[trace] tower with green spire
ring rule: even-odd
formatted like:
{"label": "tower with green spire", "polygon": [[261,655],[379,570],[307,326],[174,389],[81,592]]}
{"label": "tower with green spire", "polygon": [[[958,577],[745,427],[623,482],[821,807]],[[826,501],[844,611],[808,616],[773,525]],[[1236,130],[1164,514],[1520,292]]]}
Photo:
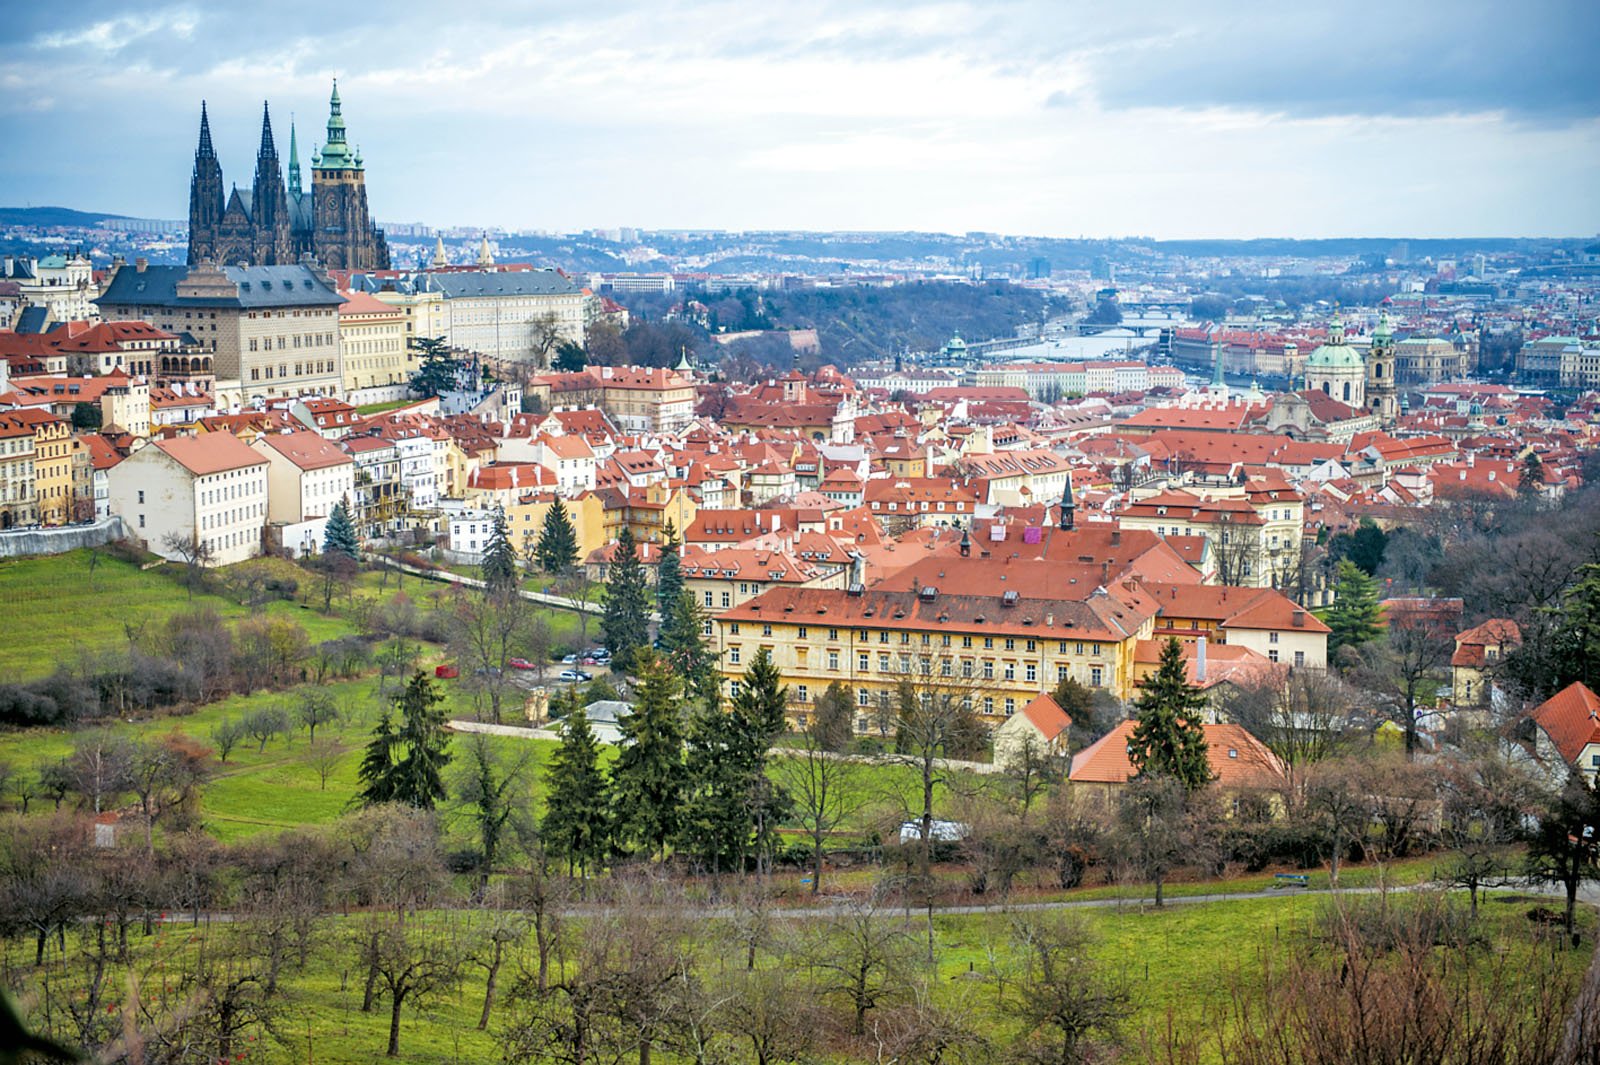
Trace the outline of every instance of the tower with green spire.
{"label": "tower with green spire", "polygon": [[325,143],[311,156],[313,206],[308,249],[326,268],[357,270],[388,269],[390,262],[386,240],[371,218],[367,201],[364,170],[360,152],[350,148],[336,79],[330,97]]}
{"label": "tower with green spire", "polygon": [[1396,423],[1399,411],[1395,374],[1396,366],[1396,349],[1387,310],[1383,310],[1374,329],[1366,361],[1366,389],[1367,409],[1378,421],[1382,428],[1391,428]]}
{"label": "tower with green spire", "polygon": [[291,201],[298,201],[302,194],[301,171],[298,156],[296,131],[292,115],[291,118],[291,137],[290,141],[287,174],[288,184],[288,194]]}

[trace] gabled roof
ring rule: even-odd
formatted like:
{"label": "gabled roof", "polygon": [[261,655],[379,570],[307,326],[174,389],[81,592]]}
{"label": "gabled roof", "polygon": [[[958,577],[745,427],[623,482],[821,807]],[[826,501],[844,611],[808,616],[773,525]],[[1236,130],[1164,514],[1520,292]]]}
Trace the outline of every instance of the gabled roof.
{"label": "gabled roof", "polygon": [[[1218,787],[1224,789],[1271,789],[1285,786],[1287,779],[1282,763],[1272,751],[1241,726],[1234,724],[1204,724],[1208,763]],[[1068,778],[1073,782],[1123,784],[1138,774],[1127,753],[1136,721],[1128,720],[1120,723],[1109,733],[1074,756]]]}
{"label": "gabled roof", "polygon": [[1546,734],[1568,764],[1574,766],[1588,745],[1600,743],[1600,698],[1582,682],[1574,682],[1531,711],[1530,717]]}
{"label": "gabled roof", "polygon": [[1023,708],[1022,713],[1034,727],[1046,743],[1052,742],[1071,727],[1071,718],[1048,693],[1042,692]]}
{"label": "gabled roof", "polygon": [[176,437],[154,441],[150,444],[177,462],[194,475],[201,476],[237,469],[265,465],[269,461],[231,433],[216,432],[190,437]]}
{"label": "gabled roof", "polygon": [[260,442],[279,454],[301,470],[313,470],[352,464],[352,460],[349,454],[325,439],[319,433],[309,430],[296,432],[269,434],[260,438]]}

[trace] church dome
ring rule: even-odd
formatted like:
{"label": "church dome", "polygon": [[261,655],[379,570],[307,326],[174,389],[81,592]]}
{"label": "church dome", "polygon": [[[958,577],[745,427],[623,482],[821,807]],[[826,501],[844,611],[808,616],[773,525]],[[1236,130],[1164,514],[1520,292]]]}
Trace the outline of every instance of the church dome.
{"label": "church dome", "polygon": [[1330,327],[1328,342],[1315,348],[1306,360],[1306,370],[1363,370],[1365,365],[1362,355],[1354,348],[1345,343],[1343,322],[1336,316]]}

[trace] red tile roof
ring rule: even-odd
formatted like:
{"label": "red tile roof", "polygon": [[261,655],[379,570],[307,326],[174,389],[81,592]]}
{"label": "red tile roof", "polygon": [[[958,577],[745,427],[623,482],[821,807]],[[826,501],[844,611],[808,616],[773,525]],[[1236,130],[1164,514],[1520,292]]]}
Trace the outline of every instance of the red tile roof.
{"label": "red tile roof", "polygon": [[1600,698],[1582,682],[1574,682],[1533,710],[1530,717],[1547,735],[1569,765],[1574,765],[1588,745],[1600,743]]}
{"label": "red tile roof", "polygon": [[[1218,787],[1225,789],[1271,789],[1285,786],[1287,779],[1282,763],[1272,751],[1241,726],[1233,724],[1204,724],[1208,762]],[[1137,773],[1128,756],[1128,746],[1136,722],[1129,720],[1119,724],[1109,733],[1074,756],[1068,778],[1074,782],[1121,784],[1133,778]]]}

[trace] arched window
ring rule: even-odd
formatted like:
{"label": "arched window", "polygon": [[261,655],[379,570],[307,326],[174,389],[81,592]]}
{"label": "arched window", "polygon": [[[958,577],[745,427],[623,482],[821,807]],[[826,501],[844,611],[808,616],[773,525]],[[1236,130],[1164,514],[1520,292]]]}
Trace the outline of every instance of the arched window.
{"label": "arched window", "polygon": [[1330,383],[1325,380],[1322,385],[1322,389],[1325,394],[1331,394],[1331,390]]}
{"label": "arched window", "polygon": [[1348,381],[1343,384],[1343,401],[1347,403],[1351,400],[1351,385]]}

